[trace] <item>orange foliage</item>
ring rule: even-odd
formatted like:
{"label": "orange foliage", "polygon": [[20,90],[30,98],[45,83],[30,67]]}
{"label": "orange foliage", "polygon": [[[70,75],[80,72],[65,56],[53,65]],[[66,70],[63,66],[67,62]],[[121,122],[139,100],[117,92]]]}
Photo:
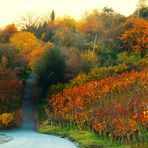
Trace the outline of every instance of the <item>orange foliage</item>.
{"label": "orange foliage", "polygon": [[18,31],[15,25],[13,24],[9,24],[11,25],[6,26],[3,31],[6,33],[6,32],[9,33],[14,33]]}
{"label": "orange foliage", "polygon": [[[146,116],[147,110],[145,111],[142,107],[142,103],[146,101],[145,97],[148,91],[148,73],[144,72],[138,72],[132,71],[132,72],[119,75],[94,82],[85,83],[78,86],[72,88],[66,89],[61,93],[58,94],[51,97],[49,101],[50,106],[52,106],[52,111],[49,107],[49,112],[51,116],[51,120],[57,120],[57,115],[59,117],[58,121],[62,122],[66,120],[75,121],[81,128],[85,124],[92,125],[92,128],[98,132],[104,130],[108,130],[113,133],[114,136],[121,136],[129,132],[133,133],[136,129],[136,124],[139,123],[139,115],[141,118],[140,120],[145,126],[148,121]],[[144,96],[138,96],[143,94]],[[134,95],[136,92],[137,96]]]}
{"label": "orange foliage", "polygon": [[13,24],[7,26],[4,28],[5,29],[1,31],[0,34],[0,41],[3,43],[8,43],[11,36],[18,31],[15,25]]}
{"label": "orange foliage", "polygon": [[140,54],[144,54],[141,52],[145,52],[146,49],[148,51],[148,22],[142,19],[133,18],[129,18],[125,24],[128,28],[123,34],[121,34],[120,40],[122,41],[125,47],[126,48],[132,52],[136,53],[137,54],[142,53]]}

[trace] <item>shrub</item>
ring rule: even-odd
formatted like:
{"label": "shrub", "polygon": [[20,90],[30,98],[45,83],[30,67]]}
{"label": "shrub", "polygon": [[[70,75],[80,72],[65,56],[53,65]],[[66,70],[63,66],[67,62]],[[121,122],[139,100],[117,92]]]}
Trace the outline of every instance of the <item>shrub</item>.
{"label": "shrub", "polygon": [[99,67],[98,66],[98,58],[96,54],[95,53],[95,52],[88,50],[89,51],[82,52],[81,55],[81,60],[83,71],[87,73],[88,72],[92,69],[95,68]]}
{"label": "shrub", "polygon": [[136,61],[135,68],[135,69],[140,71],[141,70],[145,68],[147,65],[148,67],[148,57],[140,59],[137,63]]}
{"label": "shrub", "polygon": [[13,118],[13,117],[12,113],[2,113],[4,114],[0,115],[0,120],[2,125],[7,126],[12,122]]}
{"label": "shrub", "polygon": [[67,85],[62,83],[57,83],[59,84],[54,85],[56,84],[51,85],[49,88],[48,94],[49,96],[54,95],[61,92],[65,89]]}
{"label": "shrub", "polygon": [[6,128],[14,126],[17,126],[21,121],[21,110],[20,109],[16,111],[11,113],[5,112],[7,113],[0,114],[0,128]]}
{"label": "shrub", "polygon": [[101,67],[104,66],[112,66],[116,65],[117,60],[117,56],[115,52],[113,51],[99,51],[98,54],[99,64]]}
{"label": "shrub", "polygon": [[88,82],[92,81],[95,81],[109,77],[114,75],[123,73],[124,72],[128,71],[128,69],[127,65],[123,64],[121,64],[117,66],[111,66],[107,67],[97,68],[92,70],[87,74],[80,74],[75,78],[69,82],[71,83],[68,85],[72,87],[74,86],[81,85],[79,84]]}

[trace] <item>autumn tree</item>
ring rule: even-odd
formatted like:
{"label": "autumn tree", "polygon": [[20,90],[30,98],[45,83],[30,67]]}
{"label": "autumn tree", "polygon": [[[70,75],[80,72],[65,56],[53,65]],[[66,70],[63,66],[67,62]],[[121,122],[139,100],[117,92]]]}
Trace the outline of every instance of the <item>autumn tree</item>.
{"label": "autumn tree", "polygon": [[27,63],[29,63],[30,54],[31,54],[33,50],[35,50],[38,44],[38,40],[37,39],[32,33],[28,32],[20,32],[16,33],[14,36],[13,35],[10,39],[11,44],[13,45],[20,50],[20,52],[19,50],[20,54],[22,57],[26,62]]}
{"label": "autumn tree", "polygon": [[62,48],[61,52],[65,60],[66,66],[64,73],[64,77],[66,81],[70,80],[71,79],[79,73],[82,72],[81,55],[80,57],[81,53],[77,48],[69,47],[71,48]]}
{"label": "autumn tree", "polygon": [[132,52],[136,54],[140,54],[142,59],[146,54],[146,53],[148,50],[148,43],[147,45],[148,39],[148,22],[143,20],[144,19],[130,18],[129,18],[124,25],[125,25],[125,31],[121,34],[120,38],[121,42],[121,47],[129,52]]}
{"label": "autumn tree", "polygon": [[[77,23],[77,30],[79,33],[81,38],[83,34],[83,37],[85,37],[83,41],[81,42],[83,42],[81,46],[85,48],[87,51],[87,49],[89,50],[93,50],[97,48],[98,48],[98,40],[101,38],[103,30],[103,24],[100,17],[100,13],[97,9],[93,10],[90,14],[86,14],[85,18],[81,20]],[[75,37],[77,37],[76,35]],[[74,39],[75,41],[75,38]],[[84,42],[85,41],[87,42]]]}
{"label": "autumn tree", "polygon": [[74,34],[72,38],[72,42],[71,46],[75,48],[77,48],[82,51],[82,50],[86,50],[91,49],[92,45],[92,42],[90,42],[91,39],[89,38],[92,38],[85,33],[81,32],[77,32],[75,33]]}
{"label": "autumn tree", "polygon": [[98,65],[99,61],[98,57],[95,53],[95,52],[88,50],[89,51],[82,52],[81,55],[81,59],[80,60],[82,64],[82,68],[84,72],[88,72],[92,69],[94,68],[98,68],[99,63]]}
{"label": "autumn tree", "polygon": [[0,32],[0,42],[3,43],[8,43],[10,38],[12,38],[10,37],[14,35],[12,34],[14,34],[18,31],[15,25],[13,24],[7,26],[1,31]]}
{"label": "autumn tree", "polygon": [[21,17],[19,21],[17,22],[17,26],[23,31],[27,31],[32,32],[35,28],[36,30],[36,26],[37,28],[40,23],[39,16],[38,18],[35,14],[31,13],[29,13]]}
{"label": "autumn tree", "polygon": [[[89,49],[96,50],[105,50],[119,48],[115,45],[117,45],[116,40],[117,42],[117,36],[118,36],[120,32],[118,28],[122,24],[126,21],[126,18],[124,16],[117,13],[111,8],[106,7],[104,8],[103,8],[102,12],[97,11],[99,10],[94,10],[89,14],[82,20],[77,24],[77,30],[79,34],[82,33],[86,36],[85,37],[83,41],[83,46],[85,45],[85,48],[91,50]],[[87,42],[84,43],[84,40],[85,41]],[[76,36],[77,38],[76,34],[74,37]],[[75,37],[74,40],[75,42]]]}
{"label": "autumn tree", "polygon": [[19,108],[20,108],[21,99],[22,91],[22,83],[16,76],[16,75],[15,71],[7,68],[5,66],[6,63],[3,61],[4,59],[2,60],[2,64],[0,64],[0,114],[6,112],[11,112],[17,110]]}
{"label": "autumn tree", "polygon": [[101,17],[102,17],[104,27],[107,29],[110,29],[112,25],[111,21],[112,23],[114,13],[115,13],[113,9],[108,7],[104,7],[102,11]]}
{"label": "autumn tree", "polygon": [[12,36],[10,40],[11,44],[12,44],[17,48],[20,50],[20,52],[19,50],[21,56],[28,64],[30,68],[33,68],[35,63],[45,52],[47,47],[53,46],[52,45],[52,43],[49,43],[45,44],[38,40],[33,33],[27,32],[19,32],[17,33],[13,36]]}
{"label": "autumn tree", "polygon": [[60,45],[61,46],[67,46],[67,47],[71,46],[73,41],[72,42],[72,38],[76,31],[76,27],[75,24],[76,24],[75,20],[70,17],[66,16],[63,18],[57,19],[54,23],[55,33],[56,43]]}
{"label": "autumn tree", "polygon": [[148,20],[148,11],[147,0],[139,0],[137,4],[137,8],[134,13],[134,16],[138,18],[142,18],[146,20]]}
{"label": "autumn tree", "polygon": [[43,16],[41,17],[38,16],[33,13],[29,13],[21,17],[19,21],[17,21],[17,25],[20,29],[21,31],[25,31],[33,33],[37,38],[41,39],[43,32],[45,32],[46,28],[47,28],[47,24],[49,20],[49,18],[46,18],[46,20]]}
{"label": "autumn tree", "polygon": [[[105,24],[102,32],[102,33],[99,39],[98,40],[98,46],[99,46],[98,50],[103,51],[107,50],[106,51],[110,50],[111,52],[111,50],[119,52],[120,50],[119,42],[118,38],[121,33],[122,33],[124,28],[122,27],[123,25],[126,21],[126,20],[125,16],[118,14],[114,13],[116,14],[111,15],[113,16],[107,16],[111,18],[107,19],[103,17],[107,17],[103,14],[101,14],[101,21],[106,24],[108,22],[110,26],[106,27]],[[109,19],[109,23],[108,21]]]}
{"label": "autumn tree", "polygon": [[93,12],[85,17],[85,18],[78,23],[77,28],[78,31],[81,32],[88,34],[96,35],[94,34],[99,33],[100,33],[102,28],[102,24],[99,19],[100,15],[98,11],[99,10],[93,10]]}
{"label": "autumn tree", "polygon": [[44,22],[44,24],[42,25],[40,25],[40,30],[42,30],[40,35],[39,39],[43,40],[45,42],[49,42],[47,41],[54,42],[55,42],[55,37],[54,39],[55,33],[55,31],[54,24],[55,26],[54,22]]}
{"label": "autumn tree", "polygon": [[139,17],[144,19],[148,21],[148,7],[144,7],[139,10],[140,12],[139,13]]}
{"label": "autumn tree", "polygon": [[0,44],[0,63],[2,63],[2,59],[5,58],[7,60],[7,64],[6,62],[5,66],[11,69],[16,69],[23,70],[25,66],[25,61],[22,61],[24,60],[20,57],[19,53],[18,48],[17,48],[14,46],[10,44]]}
{"label": "autumn tree", "polygon": [[138,17],[140,16],[140,11],[141,9],[146,7],[147,5],[147,0],[139,0],[137,4],[137,7],[139,11],[138,14],[137,18]]}

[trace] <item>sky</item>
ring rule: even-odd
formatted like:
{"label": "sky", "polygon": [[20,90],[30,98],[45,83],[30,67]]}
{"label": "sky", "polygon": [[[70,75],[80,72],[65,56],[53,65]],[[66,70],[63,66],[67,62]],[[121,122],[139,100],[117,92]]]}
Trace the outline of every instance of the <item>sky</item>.
{"label": "sky", "polygon": [[30,12],[35,13],[39,15],[48,14],[54,9],[57,17],[66,15],[76,18],[74,19],[78,19],[82,18],[82,17],[87,10],[88,12],[94,9],[96,9],[100,10],[104,7],[107,6],[112,7],[115,11],[125,15],[127,16],[133,13],[137,6],[136,5],[138,1],[139,0],[0,0],[0,27],[4,27],[6,25],[11,24],[20,19],[20,17]]}

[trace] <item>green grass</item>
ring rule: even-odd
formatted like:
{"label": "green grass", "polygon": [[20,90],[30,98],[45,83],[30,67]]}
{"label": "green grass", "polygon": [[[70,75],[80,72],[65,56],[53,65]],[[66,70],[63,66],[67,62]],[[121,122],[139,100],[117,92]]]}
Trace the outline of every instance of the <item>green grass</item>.
{"label": "green grass", "polygon": [[62,127],[62,128],[58,126],[52,125],[53,126],[49,125],[41,125],[38,130],[39,132],[49,134],[56,135],[62,137],[66,137],[70,139],[72,141],[77,142],[80,147],[81,148],[115,148],[113,147],[120,148],[130,148],[130,146],[126,145],[122,145],[114,143],[112,143],[112,141],[105,139],[104,140],[99,137],[94,133],[89,131],[81,130],[77,128],[69,129],[71,128]]}
{"label": "green grass", "polygon": [[52,126],[48,124],[48,120],[47,115],[45,111],[46,103],[43,104],[39,103],[36,106],[38,111],[39,125],[37,130],[39,131],[37,132],[48,134],[54,135],[66,138],[68,138],[72,141],[73,141],[78,144],[80,148],[132,148],[146,148],[148,147],[147,144],[143,145],[134,145],[130,146],[129,144],[124,144],[116,143],[111,140],[107,139],[102,139],[102,138],[98,136],[94,133],[90,131],[82,130],[78,128],[75,127],[75,128],[62,127],[54,125],[52,125]]}

